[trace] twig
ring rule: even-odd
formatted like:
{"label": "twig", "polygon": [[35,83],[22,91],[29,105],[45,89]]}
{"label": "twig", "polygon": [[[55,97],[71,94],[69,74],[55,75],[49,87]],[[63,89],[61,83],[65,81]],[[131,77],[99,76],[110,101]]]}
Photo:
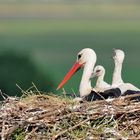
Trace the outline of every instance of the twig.
{"label": "twig", "polygon": [[96,92],[102,99],[106,101],[106,100],[100,93]]}
{"label": "twig", "polygon": [[42,94],[40,92],[34,83],[32,81],[32,84],[35,89],[38,93],[40,95]]}
{"label": "twig", "polygon": [[125,127],[122,131],[126,130],[126,129],[139,120],[139,118],[137,118],[137,119],[129,123],[131,124],[127,125],[127,127]]}
{"label": "twig", "polygon": [[0,90],[0,93],[3,99],[5,100],[7,96],[8,99],[9,96],[8,95],[4,93]]}
{"label": "twig", "polygon": [[140,97],[140,93],[136,94],[124,96],[119,96],[122,97],[125,99],[127,99],[135,97]]}
{"label": "twig", "polygon": [[34,86],[29,87],[26,91],[26,92],[30,92],[33,87],[34,89]]}
{"label": "twig", "polygon": [[78,97],[74,91],[75,90],[71,89],[75,97]]}
{"label": "twig", "polygon": [[28,93],[21,88],[17,83],[16,86],[20,89],[23,94],[28,95]]}
{"label": "twig", "polygon": [[71,131],[78,127],[79,126],[90,120],[92,118],[87,118],[87,119],[75,125],[74,126],[62,131],[54,136],[53,135],[52,140],[55,140],[60,136],[69,131]]}
{"label": "twig", "polygon": [[5,121],[3,121],[2,126],[1,139],[1,140],[5,140]]}

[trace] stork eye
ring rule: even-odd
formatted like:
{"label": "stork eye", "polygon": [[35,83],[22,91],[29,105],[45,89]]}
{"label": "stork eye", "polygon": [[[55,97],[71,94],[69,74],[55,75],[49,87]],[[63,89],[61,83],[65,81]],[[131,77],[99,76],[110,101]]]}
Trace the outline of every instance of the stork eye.
{"label": "stork eye", "polygon": [[102,70],[96,70],[97,74],[98,73]]}
{"label": "stork eye", "polygon": [[81,58],[82,54],[79,54],[78,56],[78,60]]}

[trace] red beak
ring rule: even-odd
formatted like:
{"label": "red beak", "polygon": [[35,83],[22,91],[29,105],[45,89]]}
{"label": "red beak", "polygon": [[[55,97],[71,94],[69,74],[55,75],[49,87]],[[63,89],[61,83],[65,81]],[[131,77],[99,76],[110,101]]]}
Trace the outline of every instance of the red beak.
{"label": "red beak", "polygon": [[59,85],[56,90],[57,90],[64,86],[68,80],[72,77],[73,74],[79,70],[80,67],[81,69],[82,65],[83,64],[78,64],[80,63],[76,62],[67,74]]}

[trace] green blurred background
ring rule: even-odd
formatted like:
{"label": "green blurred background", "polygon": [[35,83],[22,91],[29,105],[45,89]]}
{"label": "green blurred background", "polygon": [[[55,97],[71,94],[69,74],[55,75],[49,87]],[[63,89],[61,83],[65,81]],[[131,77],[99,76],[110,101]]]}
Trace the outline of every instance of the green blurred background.
{"label": "green blurred background", "polygon": [[[77,52],[84,48],[88,47],[93,48],[96,52],[98,57],[97,64],[103,65],[106,69],[106,81],[111,82],[112,73],[114,66],[111,57],[113,48],[119,48],[124,50],[126,54],[123,70],[123,77],[124,81],[133,83],[140,88],[140,67],[139,63],[140,55],[140,0],[0,0],[0,89],[10,95],[20,95],[20,90],[16,87],[16,83],[25,90],[29,88],[32,84],[33,81],[40,90],[48,92],[61,93],[62,90],[56,92],[55,90],[61,80],[71,67],[76,59]],[[82,71],[74,76],[65,87],[66,92],[78,92],[79,83]],[[93,85],[94,87],[94,80]]]}

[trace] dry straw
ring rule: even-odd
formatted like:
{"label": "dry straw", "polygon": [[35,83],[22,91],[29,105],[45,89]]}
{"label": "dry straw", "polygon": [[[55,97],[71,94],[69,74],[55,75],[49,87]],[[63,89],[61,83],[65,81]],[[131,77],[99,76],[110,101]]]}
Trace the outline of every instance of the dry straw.
{"label": "dry straw", "polygon": [[134,99],[134,96],[140,96],[140,95],[131,95],[114,99],[105,100],[90,102],[85,101],[81,103],[75,102],[71,99],[64,97],[57,96],[53,94],[48,95],[39,93],[39,91],[26,91],[26,95],[20,98],[12,97],[8,97],[4,99],[1,103],[0,110],[0,132],[2,140],[9,140],[18,139],[31,140],[54,140],[58,139],[62,140],[66,139],[71,140],[78,139],[80,140],[85,139],[89,140],[96,139],[105,139],[109,138],[120,139],[140,139],[140,103]]}

